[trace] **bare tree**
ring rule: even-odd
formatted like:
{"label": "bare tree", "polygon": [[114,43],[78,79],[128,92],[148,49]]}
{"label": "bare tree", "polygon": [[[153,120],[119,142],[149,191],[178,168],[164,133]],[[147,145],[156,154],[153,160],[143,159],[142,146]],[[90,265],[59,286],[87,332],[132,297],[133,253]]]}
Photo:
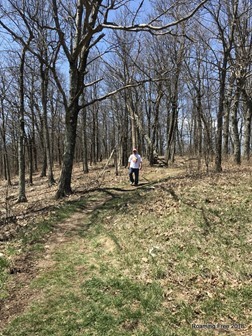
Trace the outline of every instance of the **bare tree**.
{"label": "bare tree", "polygon": [[[101,80],[99,79],[94,82],[88,82],[87,78],[87,74],[92,56],[90,51],[97,47],[100,41],[104,38],[105,34],[109,29],[136,32],[144,31],[156,35],[172,34],[173,28],[191,18],[196,12],[208,0],[202,1],[195,1],[195,7],[187,14],[184,10],[184,15],[177,16],[173,21],[166,18],[162,24],[157,24],[158,20],[163,20],[171,7],[165,6],[158,15],[155,15],[144,23],[139,23],[138,15],[145,2],[141,0],[134,11],[133,9],[130,24],[122,25],[116,21],[116,16],[113,14],[114,21],[110,21],[110,13],[121,10],[129,5],[128,0],[116,0],[105,2],[101,0],[96,0],[91,2],[78,0],[74,3],[70,3],[63,0],[59,1],[53,0],[43,1],[43,6],[51,3],[52,7],[48,6],[48,14],[52,18],[41,28],[58,33],[55,42],[58,47],[58,52],[62,50],[66,61],[69,72],[69,92],[66,91],[60,79],[57,64],[60,53],[55,53],[55,59],[53,65],[34,48],[34,44],[29,46],[26,41],[25,35],[28,31],[33,38],[33,43],[40,40],[40,32],[35,23],[38,22],[39,13],[36,8],[41,8],[41,3],[28,0],[24,2],[22,10],[19,7],[20,3],[15,0],[7,0],[7,5],[14,6],[17,11],[24,30],[19,27],[10,25],[6,17],[10,20],[10,15],[5,11],[5,7],[1,7],[1,12],[5,15],[0,18],[0,25],[7,31],[24,47],[28,47],[28,51],[37,57],[44,66],[49,68],[52,73],[62,95],[65,109],[65,131],[64,150],[61,175],[56,198],[62,197],[72,192],[71,186],[72,172],[75,149],[79,110],[105,99],[116,92],[109,92],[96,98],[87,101],[82,105],[80,98],[86,88],[92,86]],[[134,86],[137,83],[126,83],[126,87]]]}
{"label": "bare tree", "polygon": [[10,187],[11,183],[11,179],[10,166],[8,151],[7,146],[7,126],[6,124],[8,120],[8,114],[9,116],[8,110],[6,107],[5,103],[7,92],[6,83],[5,79],[1,73],[1,87],[0,98],[1,124],[0,131],[2,142],[2,146],[3,156],[2,154],[3,162],[3,167],[5,179]]}
{"label": "bare tree", "polygon": [[215,168],[216,172],[222,172],[222,151],[223,129],[224,101],[226,85],[227,71],[231,53],[234,43],[234,36],[237,14],[238,6],[238,2],[235,0],[225,0],[225,1],[209,5],[208,9],[211,16],[212,17],[217,29],[217,36],[222,48],[221,55],[218,60],[219,78],[219,97],[217,117],[217,124],[216,147]]}
{"label": "bare tree", "polygon": [[199,7],[203,5],[204,1],[187,15],[173,22],[159,27],[152,24],[156,19],[152,20],[147,24],[135,24],[135,19],[139,10],[143,3],[142,1],[136,12],[135,16],[132,20],[133,24],[126,26],[121,26],[114,22],[108,22],[109,13],[112,11],[127,5],[127,1],[114,1],[107,5],[102,4],[102,1],[95,1],[83,4],[81,1],[77,1],[77,10],[75,16],[70,12],[66,13],[71,17],[74,24],[75,30],[71,45],[71,49],[69,49],[65,37],[62,26],[63,22],[60,19],[59,10],[60,8],[56,0],[52,0],[53,6],[55,24],[62,47],[68,60],[70,72],[70,92],[68,101],[65,97],[66,107],[66,122],[65,151],[63,160],[63,164],[57,197],[61,197],[72,192],[71,187],[71,179],[73,163],[73,156],[76,138],[76,130],[78,115],[80,109],[79,102],[80,97],[85,86],[92,84],[85,83],[85,74],[88,64],[88,58],[90,51],[104,36],[104,28],[111,29],[133,31],[145,31],[159,33],[168,33],[172,27],[186,20],[191,17]]}
{"label": "bare tree", "polygon": [[[19,111],[19,143],[18,141],[19,147],[18,153],[19,163],[19,191],[18,202],[26,202],[27,200],[25,190],[25,136],[26,138],[25,131],[25,127],[24,116],[25,112],[24,99],[24,73],[25,61],[25,57],[27,50],[27,49],[26,45],[23,49],[21,56],[20,65],[20,87],[19,98],[20,102]],[[28,46],[30,42],[30,39],[27,44]]]}
{"label": "bare tree", "polygon": [[236,20],[236,24],[234,44],[234,51],[231,60],[231,64],[232,74],[236,82],[232,116],[234,143],[234,159],[237,164],[241,164],[241,146],[242,142],[241,138],[242,136],[239,131],[239,119],[244,118],[244,155],[247,160],[249,160],[250,154],[251,128],[251,119],[252,115],[251,104],[251,65],[252,41],[252,21],[251,14],[252,6],[251,1],[246,0],[244,1],[239,1]]}

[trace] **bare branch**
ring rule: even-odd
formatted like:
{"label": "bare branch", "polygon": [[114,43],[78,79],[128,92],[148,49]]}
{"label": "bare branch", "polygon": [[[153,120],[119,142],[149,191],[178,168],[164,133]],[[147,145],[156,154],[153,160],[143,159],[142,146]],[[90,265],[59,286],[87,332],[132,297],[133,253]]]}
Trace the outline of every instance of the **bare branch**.
{"label": "bare branch", "polygon": [[122,91],[127,89],[136,87],[140,86],[145,83],[150,82],[157,82],[161,81],[168,80],[168,78],[158,78],[154,79],[148,79],[139,81],[134,83],[130,83],[120,88],[110,92],[100,97],[94,99],[89,102],[86,103],[81,106],[80,105],[80,109],[85,108],[97,102],[103,101],[104,100]]}
{"label": "bare branch", "polygon": [[134,25],[134,22],[142,6],[143,6],[144,0],[142,0],[136,11],[136,12],[132,21],[132,25]]}
{"label": "bare branch", "polygon": [[53,0],[52,3],[53,4],[54,20],[59,37],[60,41],[61,44],[67,57],[70,62],[71,59],[71,54],[70,54],[66,44],[63,31],[61,29],[58,14],[58,7],[56,1],[57,0]]}
{"label": "bare branch", "polygon": [[146,24],[138,24],[127,26],[120,26],[117,24],[113,22],[107,22],[102,24],[102,27],[105,28],[110,29],[123,30],[135,32],[140,32],[145,31],[155,35],[162,35],[171,33],[170,27],[171,28],[178,25],[194,16],[194,14],[209,0],[204,0],[193,10],[187,15],[177,20],[164,25],[158,26],[152,24],[152,23],[157,21],[158,20],[164,15],[165,15],[168,10],[159,15]]}
{"label": "bare branch", "polygon": [[100,78],[96,80],[87,84],[85,84],[85,88],[92,86],[102,81],[103,79],[104,78]]}

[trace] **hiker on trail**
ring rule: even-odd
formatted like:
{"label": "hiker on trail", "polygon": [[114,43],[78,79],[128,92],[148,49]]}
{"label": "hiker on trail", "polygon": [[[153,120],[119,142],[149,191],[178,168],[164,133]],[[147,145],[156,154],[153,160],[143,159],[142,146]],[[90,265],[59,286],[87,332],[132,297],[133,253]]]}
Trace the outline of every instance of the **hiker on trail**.
{"label": "hiker on trail", "polygon": [[139,181],[139,170],[142,169],[142,160],[141,156],[137,153],[137,149],[135,148],[134,147],[131,155],[130,155],[128,160],[129,176],[131,184],[137,186]]}

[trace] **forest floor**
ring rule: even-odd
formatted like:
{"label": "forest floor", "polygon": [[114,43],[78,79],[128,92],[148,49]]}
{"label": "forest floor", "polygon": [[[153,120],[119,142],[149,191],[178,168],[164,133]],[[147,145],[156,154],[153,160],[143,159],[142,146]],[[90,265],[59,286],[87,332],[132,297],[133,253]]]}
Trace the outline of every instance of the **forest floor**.
{"label": "forest floor", "polygon": [[[216,335],[223,334],[248,336],[252,334],[252,268],[252,168],[248,166],[235,167],[230,164],[224,164],[222,174],[197,170],[197,164],[180,159],[175,167],[166,168],[162,164],[151,167],[145,166],[140,175],[139,187],[130,186],[126,169],[121,169],[117,177],[113,167],[104,167],[103,163],[91,168],[89,175],[83,175],[81,166],[75,165],[72,183],[74,194],[61,201],[55,201],[56,185],[48,188],[47,179],[35,174],[33,184],[26,189],[27,203],[16,203],[19,188],[15,180],[10,188],[1,182],[0,206],[1,215],[0,230],[0,336],[38,335],[81,336],[99,335],[127,336],[131,335],[146,336],[155,335],[159,336]],[[54,177],[60,177],[57,169]]]}

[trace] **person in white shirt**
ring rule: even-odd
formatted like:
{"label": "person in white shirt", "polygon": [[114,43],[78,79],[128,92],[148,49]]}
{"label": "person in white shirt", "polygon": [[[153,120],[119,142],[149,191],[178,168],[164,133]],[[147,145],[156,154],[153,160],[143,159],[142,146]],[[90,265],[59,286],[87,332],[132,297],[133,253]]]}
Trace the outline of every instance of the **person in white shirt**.
{"label": "person in white shirt", "polygon": [[128,160],[129,176],[131,184],[137,186],[139,182],[139,170],[143,169],[142,168],[142,160],[141,156],[137,153],[137,149],[135,148],[134,147],[131,155],[130,155]]}

